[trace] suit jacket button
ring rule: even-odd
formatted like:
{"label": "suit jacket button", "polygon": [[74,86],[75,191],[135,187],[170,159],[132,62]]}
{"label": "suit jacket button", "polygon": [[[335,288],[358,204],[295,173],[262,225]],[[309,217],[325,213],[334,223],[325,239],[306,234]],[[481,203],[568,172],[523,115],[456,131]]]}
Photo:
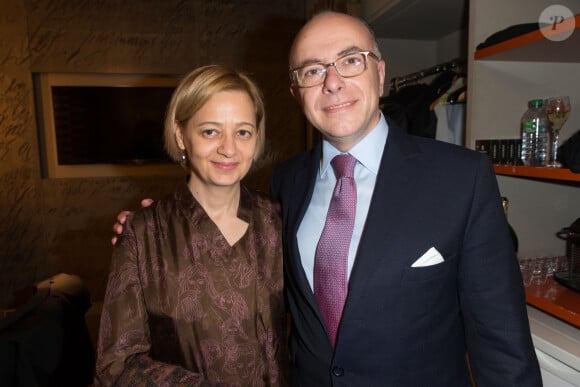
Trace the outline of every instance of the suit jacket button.
{"label": "suit jacket button", "polygon": [[332,371],[333,375],[339,377],[344,375],[344,369],[342,367],[336,366],[332,368]]}

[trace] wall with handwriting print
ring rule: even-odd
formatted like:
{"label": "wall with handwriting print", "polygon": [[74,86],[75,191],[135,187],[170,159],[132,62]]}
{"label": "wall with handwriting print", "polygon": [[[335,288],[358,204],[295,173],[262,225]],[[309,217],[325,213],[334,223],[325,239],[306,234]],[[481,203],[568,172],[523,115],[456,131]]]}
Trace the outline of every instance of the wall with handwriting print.
{"label": "wall with handwriting print", "polygon": [[0,308],[11,308],[17,300],[14,293],[59,272],[79,275],[87,285],[94,301],[103,297],[111,252],[110,240],[112,223],[119,210],[136,208],[143,197],[157,198],[174,188],[178,177],[146,177],[51,179],[42,177],[32,81],[32,72],[182,74],[195,67],[210,63],[228,64],[248,72],[261,86],[265,95],[267,111],[268,163],[248,178],[247,185],[267,191],[269,171],[276,163],[305,148],[305,134],[303,117],[288,92],[287,51],[293,35],[304,21],[305,7],[294,0],[250,0],[243,2],[231,0],[101,0],[0,0],[0,145]]}

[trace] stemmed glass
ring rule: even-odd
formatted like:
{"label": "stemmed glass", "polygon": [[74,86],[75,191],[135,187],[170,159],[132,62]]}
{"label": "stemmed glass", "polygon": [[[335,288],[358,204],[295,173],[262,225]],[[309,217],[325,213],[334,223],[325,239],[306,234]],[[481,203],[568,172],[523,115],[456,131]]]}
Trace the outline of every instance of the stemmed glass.
{"label": "stemmed glass", "polygon": [[551,135],[552,139],[551,143],[550,160],[547,166],[550,167],[561,167],[561,164],[557,160],[557,149],[559,145],[559,134],[560,130],[569,117],[571,108],[569,98],[568,96],[560,96],[558,97],[554,97],[548,98],[546,108],[547,116],[551,126]]}

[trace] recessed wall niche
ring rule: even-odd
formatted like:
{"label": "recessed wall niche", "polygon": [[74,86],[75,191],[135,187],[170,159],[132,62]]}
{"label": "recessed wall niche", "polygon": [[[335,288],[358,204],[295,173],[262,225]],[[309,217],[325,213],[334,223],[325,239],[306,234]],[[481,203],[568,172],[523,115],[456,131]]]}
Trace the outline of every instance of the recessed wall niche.
{"label": "recessed wall niche", "polygon": [[39,135],[39,142],[42,176],[50,178],[73,178],[84,177],[176,175],[184,171],[167,157],[163,145],[163,123],[168,102],[182,76],[163,75],[71,73],[34,73],[33,77],[35,86],[35,96]]}

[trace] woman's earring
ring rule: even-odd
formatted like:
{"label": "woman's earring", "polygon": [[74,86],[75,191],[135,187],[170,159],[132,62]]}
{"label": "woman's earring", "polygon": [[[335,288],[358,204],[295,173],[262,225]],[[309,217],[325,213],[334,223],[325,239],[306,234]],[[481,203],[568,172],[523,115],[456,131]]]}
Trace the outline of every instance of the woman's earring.
{"label": "woman's earring", "polygon": [[187,159],[186,153],[185,150],[181,149],[180,152],[181,152],[180,157],[180,161],[181,165],[185,166]]}

